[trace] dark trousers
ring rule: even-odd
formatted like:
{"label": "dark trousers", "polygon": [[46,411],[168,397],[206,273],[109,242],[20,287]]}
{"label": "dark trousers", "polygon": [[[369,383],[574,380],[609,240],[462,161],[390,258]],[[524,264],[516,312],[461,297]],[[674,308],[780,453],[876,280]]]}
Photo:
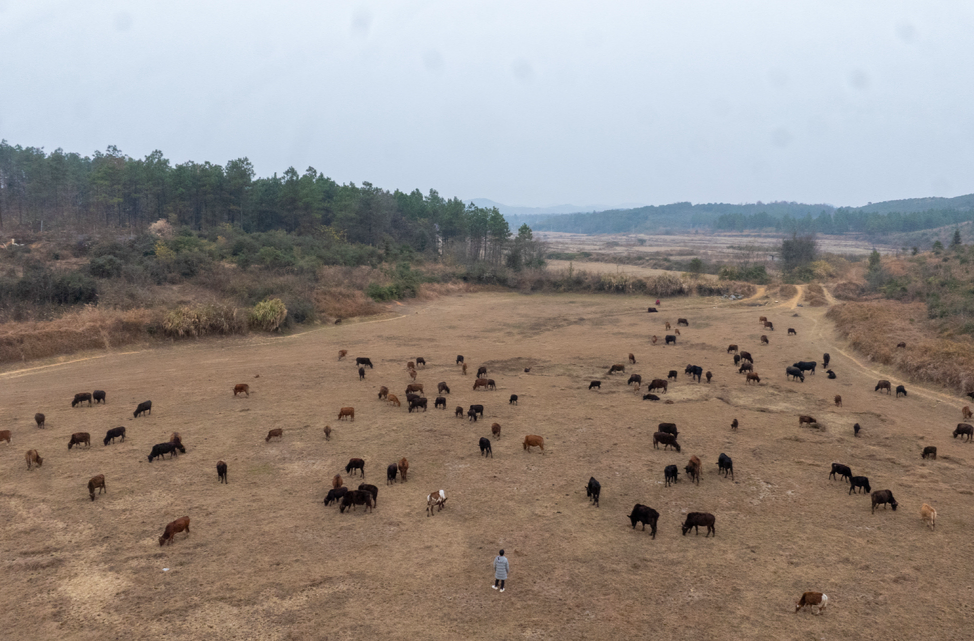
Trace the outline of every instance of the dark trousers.
{"label": "dark trousers", "polygon": [[505,580],[495,579],[495,586],[499,586],[503,590],[505,586]]}

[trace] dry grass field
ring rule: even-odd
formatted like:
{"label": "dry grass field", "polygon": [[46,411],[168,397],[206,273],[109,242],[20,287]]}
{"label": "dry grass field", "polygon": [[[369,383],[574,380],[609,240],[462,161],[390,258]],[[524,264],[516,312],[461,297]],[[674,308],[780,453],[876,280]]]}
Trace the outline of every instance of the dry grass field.
{"label": "dry grass field", "polygon": [[[763,307],[693,298],[663,301],[660,314],[646,314],[646,299],[614,296],[474,294],[403,306],[401,316],[347,323],[287,337],[210,340],[54,364],[35,363],[0,373],[1,428],[12,430],[12,444],[0,443],[0,585],[7,635],[25,639],[839,639],[969,639],[974,629],[974,472],[974,445],[950,438],[965,400],[936,389],[911,386],[907,399],[873,392],[877,378],[898,379],[844,354],[820,308],[795,307],[798,298]],[[342,514],[321,504],[334,473],[357,485],[343,470],[351,456],[366,460],[366,481],[380,487],[376,509]],[[406,362],[420,355],[430,363],[418,373],[430,399],[430,411],[412,414],[376,400],[380,384],[404,398]],[[869,496],[848,496],[848,484],[827,479],[831,462],[842,462],[897,498],[900,509],[871,512]],[[660,378],[673,368],[681,373],[661,402],[643,401],[625,385],[629,372]],[[799,359],[820,361],[830,351],[836,381],[820,372],[800,383],[786,381],[784,367]],[[748,387],[725,351],[729,342],[753,352],[762,384]],[[499,389],[474,392],[453,361],[459,353],[473,366],[485,365]],[[681,534],[680,526],[688,510],[716,514],[716,538]],[[660,511],[658,537],[631,528],[627,516],[637,501]],[[188,451],[173,460],[146,461],[151,446],[179,430]],[[678,423],[682,453],[653,449],[651,435],[662,420]],[[794,612],[794,603],[805,590],[825,591],[831,599],[823,616]],[[492,591],[492,559],[503,546],[511,559],[507,592]],[[192,532],[161,548],[157,540],[167,523],[187,514]],[[649,344],[677,316],[690,319],[675,347]],[[410,462],[409,482],[386,487],[385,467],[404,455]],[[108,405],[70,408],[74,392],[106,389]],[[495,421],[503,426],[492,459],[481,458],[477,443]],[[484,403],[485,419],[474,423],[454,418],[453,407]],[[443,511],[427,518],[424,496],[442,487],[449,498]],[[691,454],[701,458],[705,470],[699,486],[689,484],[682,470]],[[682,371],[689,362],[714,372],[712,384],[690,382]],[[95,474],[105,474],[108,492],[90,502],[85,483]],[[584,486],[591,475],[602,483],[601,508],[588,504]],[[923,525],[917,513],[925,501],[940,512],[935,532]],[[736,480],[718,477],[716,460],[722,451],[733,458]],[[449,383],[448,411],[431,409],[438,381]],[[545,436],[546,453],[521,449],[526,433]],[[66,449],[71,432],[90,431],[92,447]],[[126,426],[126,442],[102,446],[106,429]],[[767,347],[759,345],[761,314],[776,322]],[[23,453],[35,447],[44,459],[42,468],[27,471]],[[663,467],[680,465],[680,483],[664,488]],[[360,382],[353,361],[367,355],[375,365]],[[798,414],[815,415],[824,429],[798,428]],[[133,420],[134,405],[150,398],[152,415]],[[229,485],[219,485],[214,463],[229,463]],[[355,422],[337,421],[338,408],[355,406]],[[250,383],[251,397],[232,397],[234,383]],[[939,447],[938,460],[920,460],[925,445]],[[605,374],[612,363],[626,363],[627,376]],[[47,414],[46,430],[32,424],[37,411]],[[264,442],[269,429],[279,427],[284,439]],[[602,379],[602,391],[587,391],[592,379]],[[350,360],[337,362],[338,349],[349,349]]]}

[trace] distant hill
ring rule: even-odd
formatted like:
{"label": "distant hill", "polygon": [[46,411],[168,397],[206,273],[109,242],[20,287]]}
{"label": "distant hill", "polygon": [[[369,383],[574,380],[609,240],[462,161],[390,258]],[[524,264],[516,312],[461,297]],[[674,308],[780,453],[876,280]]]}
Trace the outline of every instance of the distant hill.
{"label": "distant hill", "polygon": [[496,207],[505,218],[513,216],[523,217],[534,216],[547,216],[583,212],[593,212],[614,209],[623,209],[641,207],[642,203],[620,203],[612,205],[598,204],[577,206],[579,205],[566,204],[544,207],[511,206],[484,198],[476,198],[469,201],[479,207],[486,208]]}

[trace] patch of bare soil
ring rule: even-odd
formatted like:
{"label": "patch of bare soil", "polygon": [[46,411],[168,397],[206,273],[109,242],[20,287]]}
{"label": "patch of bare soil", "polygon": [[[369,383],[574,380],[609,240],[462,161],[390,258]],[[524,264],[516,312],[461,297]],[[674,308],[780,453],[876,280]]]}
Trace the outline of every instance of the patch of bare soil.
{"label": "patch of bare soil", "polygon": [[[197,342],[1,373],[0,406],[12,443],[0,442],[0,595],[7,604],[4,627],[24,639],[474,639],[820,639],[966,639],[974,621],[970,601],[973,445],[950,438],[964,401],[940,389],[911,386],[907,399],[873,392],[877,378],[899,380],[846,357],[821,309],[804,307],[796,318],[788,300],[759,309],[696,298],[663,301],[658,314],[647,314],[644,298],[584,295],[467,294],[402,307],[403,316],[342,324],[283,338],[251,337]],[[366,482],[379,486],[377,508],[342,514],[322,503],[336,472],[353,488],[363,481],[344,472],[350,457],[365,458]],[[429,363],[417,374],[431,400],[428,412],[410,413],[376,399],[381,384],[404,400],[407,361],[420,356]],[[900,508],[871,510],[868,496],[849,495],[847,483],[827,479],[831,462],[845,463],[877,489],[892,489]],[[629,374],[663,378],[671,368],[680,373],[660,402],[644,401],[625,384]],[[786,381],[784,367],[798,360],[819,360],[830,351],[835,381],[820,371],[801,382]],[[725,350],[730,342],[752,352],[762,383],[747,386]],[[658,537],[631,527],[627,516],[636,502],[660,512]],[[680,525],[691,510],[716,515],[716,537],[681,533]],[[823,616],[794,613],[794,603],[806,589],[827,592],[830,605]],[[188,453],[149,464],[145,456],[174,431],[180,431]],[[659,422],[676,422],[682,452],[652,448],[652,436]],[[507,592],[492,591],[491,561],[501,547],[511,559]],[[185,514],[191,517],[191,533],[162,548],[157,541],[167,523]],[[385,467],[404,456],[410,460],[409,482],[386,486]],[[690,320],[673,347],[649,343],[680,316]],[[76,391],[107,390],[108,405],[69,407]],[[443,511],[427,518],[425,495],[442,487],[449,498]],[[691,454],[701,458],[705,470],[699,486],[688,482],[682,470]],[[453,407],[484,404],[484,418],[475,423],[453,417]],[[473,391],[473,371],[484,364],[498,391]],[[712,384],[692,382],[682,373],[688,362],[714,372]],[[584,489],[590,475],[602,483],[601,507],[590,506]],[[939,510],[935,532],[922,525],[918,511],[924,501]],[[88,499],[87,480],[105,473],[108,493]],[[716,474],[720,452],[734,458],[734,480]],[[447,411],[431,408],[439,381],[448,382]],[[126,426],[126,442],[102,446],[106,429]],[[545,454],[521,448],[527,433],[545,437]],[[35,447],[44,459],[43,467],[27,472],[23,453]],[[71,432],[91,432],[92,447],[66,447]],[[360,382],[353,359],[370,356],[374,366]],[[678,464],[681,481],[665,488],[663,468]],[[757,315],[799,332],[764,332]],[[799,428],[798,414],[813,415],[824,430]],[[152,399],[152,415],[132,419],[136,403]],[[494,458],[481,458],[477,440],[491,437]],[[219,485],[214,464],[227,461],[229,484]],[[355,406],[355,421],[336,420],[340,406]],[[231,395],[235,383],[250,383],[250,397]],[[920,459],[925,445],[938,446],[939,459]],[[458,353],[472,366],[468,377],[454,364]],[[626,363],[626,374],[606,374],[612,363]],[[46,413],[47,428],[34,426],[34,412]],[[283,439],[264,440],[271,428],[283,428]],[[494,421],[503,426],[501,439],[490,436]]]}

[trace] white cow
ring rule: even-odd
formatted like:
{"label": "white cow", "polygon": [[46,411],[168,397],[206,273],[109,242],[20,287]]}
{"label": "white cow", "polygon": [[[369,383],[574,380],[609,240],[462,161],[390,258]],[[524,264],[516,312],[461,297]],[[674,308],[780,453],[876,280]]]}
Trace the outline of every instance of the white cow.
{"label": "white cow", "polygon": [[827,605],[828,601],[828,598],[826,594],[815,592],[805,592],[796,604],[796,613],[803,607],[807,606],[814,611],[817,607],[817,613],[820,615]]}

